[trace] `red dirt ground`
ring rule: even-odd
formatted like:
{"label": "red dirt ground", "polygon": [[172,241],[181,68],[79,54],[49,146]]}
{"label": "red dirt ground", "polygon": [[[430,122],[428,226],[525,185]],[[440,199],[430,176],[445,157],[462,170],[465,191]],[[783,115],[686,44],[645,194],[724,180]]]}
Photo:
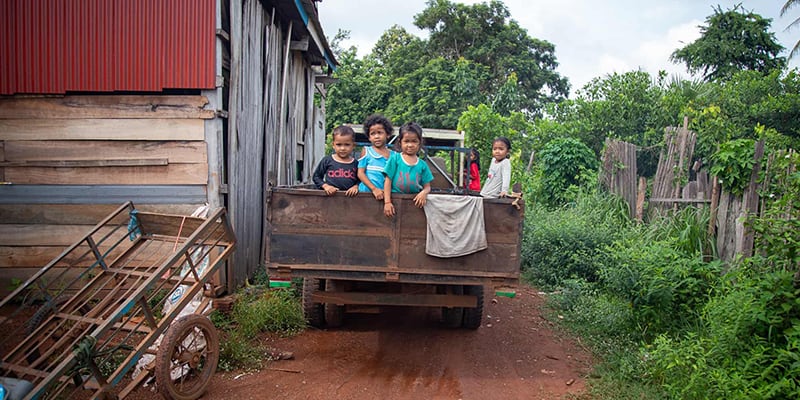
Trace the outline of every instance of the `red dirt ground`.
{"label": "red dirt ground", "polygon": [[[213,378],[203,399],[394,399],[561,399],[583,391],[591,362],[590,356],[573,341],[561,337],[540,314],[544,298],[531,288],[521,287],[516,298],[487,298],[482,326],[478,330],[448,329],[441,327],[438,311],[433,309],[396,308],[377,314],[348,314],[343,328],[332,330],[309,330],[295,337],[270,339],[269,346],[279,350],[294,353],[294,360],[271,362],[265,369],[255,372],[240,371],[217,373]],[[128,398],[143,399],[157,397],[149,388],[139,388]]]}

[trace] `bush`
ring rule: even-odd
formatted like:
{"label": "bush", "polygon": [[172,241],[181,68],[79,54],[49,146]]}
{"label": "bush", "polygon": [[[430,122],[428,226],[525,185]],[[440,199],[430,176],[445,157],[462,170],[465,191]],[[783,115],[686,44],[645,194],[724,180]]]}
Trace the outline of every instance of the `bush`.
{"label": "bush", "polygon": [[547,143],[543,148],[539,156],[539,169],[541,184],[540,198],[549,206],[554,206],[566,203],[574,200],[580,188],[593,186],[597,179],[598,160],[594,152],[581,141],[570,138],[560,138]]}
{"label": "bush", "polygon": [[671,332],[687,328],[697,317],[697,313],[707,300],[708,296],[718,279],[722,266],[721,262],[704,263],[701,258],[688,256],[677,248],[675,239],[659,241],[646,240],[644,235],[633,235],[625,240],[621,240],[606,248],[603,257],[598,257],[601,262],[600,273],[602,284],[605,290],[627,301],[633,309],[644,339],[663,332]]}
{"label": "bush", "polygon": [[553,289],[558,287],[567,279],[577,278],[591,282],[597,279],[596,256],[602,248],[611,243],[620,232],[619,226],[627,224],[627,211],[621,211],[621,206],[617,198],[595,194],[581,194],[573,205],[552,211],[548,211],[541,207],[532,207],[527,211],[521,256],[523,275],[526,280],[543,289]]}
{"label": "bush", "polygon": [[720,398],[733,399],[778,399],[797,398],[800,393],[800,299],[800,291],[793,286],[791,273],[781,271],[764,274],[763,271],[736,271],[728,274],[724,290],[707,304],[702,315],[703,328],[672,340],[668,335],[661,335],[645,353],[651,361],[648,368],[652,382],[664,386],[673,398],[690,399]]}

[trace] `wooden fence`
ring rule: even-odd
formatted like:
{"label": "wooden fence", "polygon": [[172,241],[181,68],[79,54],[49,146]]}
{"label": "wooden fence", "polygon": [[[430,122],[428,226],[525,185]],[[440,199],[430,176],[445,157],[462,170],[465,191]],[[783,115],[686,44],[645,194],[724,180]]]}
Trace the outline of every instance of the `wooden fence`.
{"label": "wooden fence", "polygon": [[[685,121],[682,128],[666,128],[664,141],[665,147],[661,153],[648,204],[650,213],[676,209],[680,206],[693,205],[700,207],[710,206],[709,233],[715,236],[718,258],[730,262],[738,256],[752,256],[754,246],[754,233],[747,222],[749,218],[763,212],[764,199],[759,198],[760,183],[758,179],[764,155],[764,141],[755,143],[754,164],[749,184],[742,195],[736,195],[721,187],[715,177],[711,177],[699,162],[692,159],[697,134],[687,129]],[[632,216],[641,221],[645,213],[644,206],[647,180],[636,176],[636,146],[609,138],[604,149],[601,182],[609,191],[618,195],[627,201]],[[775,173],[781,174],[786,171],[775,171],[768,162],[766,179],[781,179],[773,177]]]}

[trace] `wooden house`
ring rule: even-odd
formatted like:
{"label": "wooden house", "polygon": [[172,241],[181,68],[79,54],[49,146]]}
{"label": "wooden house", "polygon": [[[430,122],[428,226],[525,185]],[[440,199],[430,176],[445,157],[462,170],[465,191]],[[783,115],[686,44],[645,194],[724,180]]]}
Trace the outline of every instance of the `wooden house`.
{"label": "wooden house", "polygon": [[139,209],[186,215],[204,204],[227,207],[237,238],[237,249],[219,284],[230,291],[263,265],[265,194],[270,185],[308,182],[318,159],[323,156],[325,84],[336,63],[320,26],[315,0],[179,0],[144,1],[128,0],[0,0],[0,177],[0,292],[4,293],[42,267],[123,202],[130,200]]}

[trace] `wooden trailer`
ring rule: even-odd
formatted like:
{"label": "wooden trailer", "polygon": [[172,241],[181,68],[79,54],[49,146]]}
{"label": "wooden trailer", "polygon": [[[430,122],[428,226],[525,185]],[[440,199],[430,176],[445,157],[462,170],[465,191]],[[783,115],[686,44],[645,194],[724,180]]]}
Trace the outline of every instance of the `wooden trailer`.
{"label": "wooden trailer", "polygon": [[426,254],[426,216],[423,210],[414,206],[413,195],[393,194],[392,198],[397,214],[392,220],[383,215],[383,203],[364,192],[353,198],[340,194],[329,197],[319,190],[285,187],[272,188],[268,198],[266,263],[271,279],[303,278],[303,304],[307,319],[313,325],[335,327],[341,324],[345,312],[354,307],[392,305],[442,307],[443,322],[450,327],[479,328],[482,316],[484,289],[511,289],[518,283],[524,211],[521,202],[513,199],[483,199],[485,228],[488,248],[465,256],[450,258],[440,258]]}

